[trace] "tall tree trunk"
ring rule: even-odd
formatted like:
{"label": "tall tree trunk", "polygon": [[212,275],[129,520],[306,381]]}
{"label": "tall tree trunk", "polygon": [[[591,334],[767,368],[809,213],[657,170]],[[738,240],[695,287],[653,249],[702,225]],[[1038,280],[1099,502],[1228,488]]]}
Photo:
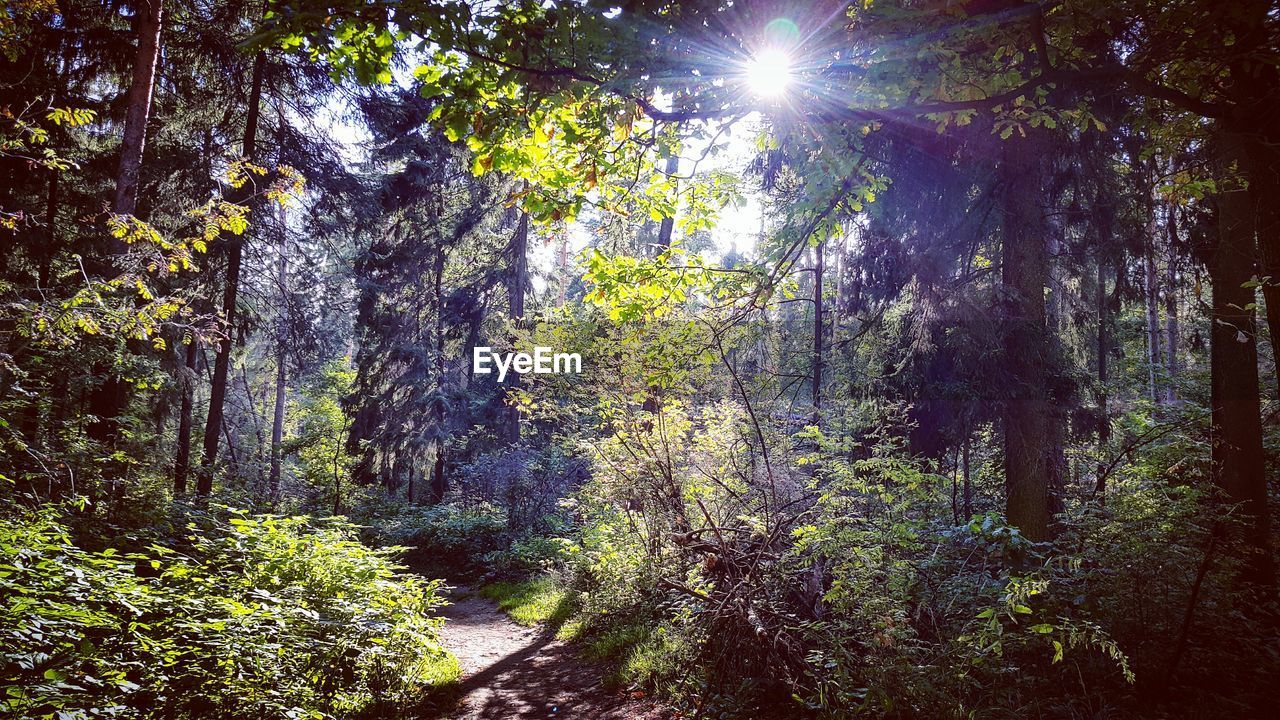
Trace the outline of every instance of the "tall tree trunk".
{"label": "tall tree trunk", "polygon": [[154,83],[154,77],[159,55],[163,8],[163,0],[141,0],[137,5],[137,28],[138,42],[129,92],[123,140],[117,174],[113,211],[119,214],[134,214],[136,207],[136,200]]}
{"label": "tall tree trunk", "polygon": [[[204,497],[212,492],[214,467],[216,463],[228,382],[230,355],[232,350],[243,247],[243,237],[234,237],[229,241],[227,270],[222,301],[223,338],[219,341],[211,387],[209,409],[205,428],[201,468],[197,482],[197,493]],[[256,143],[266,54],[258,52],[254,60],[243,143],[243,155],[249,161],[256,160]],[[251,179],[244,187],[249,188],[253,185]]]}
{"label": "tall tree trunk", "polygon": [[[1229,502],[1239,504],[1246,520],[1245,539],[1249,547],[1248,576],[1257,583],[1270,584],[1275,580],[1270,544],[1270,523],[1261,429],[1256,317],[1251,304],[1257,299],[1254,289],[1245,286],[1253,276],[1255,253],[1255,216],[1246,190],[1234,189],[1218,194],[1218,241],[1208,262],[1212,286],[1211,346],[1212,454],[1213,477]],[[1228,158],[1238,158],[1246,143],[1229,132],[1220,136]]]}
{"label": "tall tree trunk", "polygon": [[[51,280],[52,262],[56,252],[57,236],[56,222],[59,203],[59,194],[58,171],[51,171],[49,175],[44,222],[45,226],[43,247],[38,246],[30,251],[37,265],[37,290],[42,291],[47,290]],[[21,432],[26,444],[40,446],[41,417],[45,396],[33,396],[24,411],[21,426]],[[22,365],[21,353],[14,351],[14,364]]]}
{"label": "tall tree trunk", "polygon": [[190,466],[190,449],[193,420],[192,415],[196,377],[195,372],[197,353],[197,341],[193,338],[186,346],[184,367],[186,371],[182,376],[182,386],[174,472],[174,494],[181,495],[187,492],[187,482]]}
{"label": "tall tree trunk", "polygon": [[1275,91],[1280,85],[1280,69],[1276,66],[1273,34],[1274,2],[1270,0],[1237,0],[1231,6],[1232,12],[1227,17],[1233,33],[1238,39],[1230,69],[1231,80],[1228,91],[1239,108],[1233,118],[1240,144],[1239,166],[1248,176],[1248,189],[1254,214],[1261,262],[1261,275],[1267,279],[1262,286],[1267,322],[1272,348],[1277,389],[1280,394],[1280,353],[1276,349],[1280,344],[1280,130],[1280,95]]}
{"label": "tall tree trunk", "polygon": [[[277,339],[277,355],[276,359],[277,369],[275,384],[274,410],[271,437],[271,463],[269,477],[269,490],[273,507],[279,501],[280,494],[283,430],[285,416],[287,367],[287,332],[282,328]],[[278,264],[278,281],[282,294],[287,295],[287,259],[285,248],[282,243]]]}
{"label": "tall tree trunk", "polygon": [[430,487],[432,505],[442,502],[448,490],[448,479],[446,471],[446,420],[444,395],[445,391],[445,351],[443,309],[443,277],[446,249],[442,242],[437,250],[434,266],[434,277],[433,282],[436,305],[435,332],[435,356],[434,361],[437,387],[433,405],[433,412],[436,425],[434,442],[435,456]]}
{"label": "tall tree trunk", "polygon": [[[133,214],[136,209],[136,199],[162,28],[162,0],[143,0],[137,11],[137,29],[138,41],[130,87],[112,211],[119,214]],[[96,419],[87,427],[87,435],[100,445],[107,454],[118,452],[122,433],[120,418],[129,402],[129,385],[114,368],[104,362],[94,367],[94,374],[103,377],[103,381],[92,393],[89,400],[90,412]],[[114,483],[121,483],[128,466],[111,458],[103,467],[104,476]],[[122,240],[111,238],[109,242],[109,256],[123,255],[127,248]],[[111,260],[107,262],[106,275],[114,275],[116,271]]]}
{"label": "tall tree trunk", "polygon": [[1031,541],[1043,541],[1052,537],[1048,447],[1050,442],[1047,359],[1048,349],[1044,292],[1049,275],[1045,239],[1048,232],[1040,203],[1044,177],[1044,142],[1036,142],[1040,135],[1033,131],[1027,139],[1011,138],[1000,143],[999,179],[1002,232],[1002,282],[1006,290],[1003,348],[1010,387],[1003,414],[1007,521]]}
{"label": "tall tree trunk", "polygon": [[[664,215],[660,222],[658,236],[658,253],[663,252],[670,248],[674,224],[674,212]],[[679,155],[673,152],[665,161],[664,170],[668,176],[673,176],[678,172],[679,164]]]}
{"label": "tall tree trunk", "polygon": [[[659,255],[670,249],[673,230],[674,212],[669,215],[664,216],[660,222],[657,246],[655,255]],[[647,390],[645,399],[642,404],[642,411],[657,415],[661,411],[663,404],[661,389],[655,385],[651,385]],[[674,175],[678,170],[679,158],[677,154],[673,153],[666,159],[664,168],[667,175]],[[651,421],[645,421],[642,426],[647,430],[653,429]]]}
{"label": "tall tree trunk", "polygon": [[1152,203],[1144,241],[1143,255],[1144,269],[1144,297],[1146,318],[1148,386],[1149,395],[1152,401],[1157,403],[1161,400],[1157,377],[1157,368],[1163,364],[1163,356],[1160,348],[1162,329],[1160,325],[1158,305],[1159,297],[1158,277],[1155,254],[1155,237],[1157,230],[1155,203]]}
{"label": "tall tree trunk", "polygon": [[1098,452],[1099,456],[1094,491],[1099,500],[1105,504],[1106,482],[1104,456],[1110,444],[1111,428],[1109,413],[1108,381],[1110,345],[1110,323],[1109,304],[1106,289],[1106,261],[1100,256],[1097,261],[1096,305],[1097,309],[1097,374],[1099,411],[1098,420]]}
{"label": "tall tree trunk", "polygon": [[52,263],[56,253],[57,243],[57,213],[59,206],[59,172],[50,172],[45,214],[45,230],[46,245],[39,253],[39,262],[37,278],[39,287],[43,289],[48,288],[51,281]]}
{"label": "tall tree trunk", "polygon": [[1264,281],[1262,287],[1268,332],[1272,351],[1277,397],[1280,397],[1280,341],[1280,154],[1273,150],[1258,148],[1253,156],[1253,166],[1250,173],[1250,192],[1258,222],[1258,239],[1260,247],[1261,271]]}
{"label": "tall tree trunk", "polygon": [[819,422],[822,403],[822,385],[824,350],[824,325],[823,321],[824,307],[823,297],[824,287],[824,242],[820,240],[814,248],[815,257],[814,274],[814,308],[812,376],[812,401],[815,424]]}
{"label": "tall tree trunk", "polygon": [[[516,230],[509,247],[511,267],[508,288],[508,304],[510,320],[515,327],[522,326],[525,312],[524,305],[527,286],[527,261],[529,218],[527,213],[521,213]],[[520,411],[514,404],[504,407],[506,440],[510,443],[518,443],[520,439]],[[517,391],[521,384],[521,377],[519,373],[509,373],[507,381],[507,392]]]}
{"label": "tall tree trunk", "polygon": [[972,493],[970,466],[971,430],[966,423],[965,437],[963,441],[961,458],[962,468],[963,490],[963,508],[965,520],[973,518]]}
{"label": "tall tree trunk", "polygon": [[1164,396],[1165,402],[1172,405],[1177,402],[1176,380],[1179,370],[1179,362],[1178,353],[1180,344],[1179,331],[1178,302],[1177,250],[1178,246],[1176,216],[1174,207],[1168,206],[1166,232],[1168,240],[1168,263],[1166,271],[1165,298],[1166,327],[1164,340],[1166,354],[1165,369],[1167,378]]}

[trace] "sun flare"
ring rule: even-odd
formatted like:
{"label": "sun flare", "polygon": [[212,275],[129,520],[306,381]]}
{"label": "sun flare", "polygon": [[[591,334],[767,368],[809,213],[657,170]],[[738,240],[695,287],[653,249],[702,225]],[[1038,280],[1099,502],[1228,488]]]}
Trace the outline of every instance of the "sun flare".
{"label": "sun flare", "polygon": [[777,98],[785,93],[793,80],[792,71],[792,59],[786,52],[776,49],[767,49],[756,55],[748,62],[746,70],[746,81],[753,93],[762,98]]}

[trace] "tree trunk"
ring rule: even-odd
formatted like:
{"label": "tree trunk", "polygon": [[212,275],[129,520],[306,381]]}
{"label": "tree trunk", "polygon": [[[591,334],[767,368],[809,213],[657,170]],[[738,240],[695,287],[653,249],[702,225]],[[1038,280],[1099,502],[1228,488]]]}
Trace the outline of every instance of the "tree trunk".
{"label": "tree trunk", "polygon": [[[236,316],[236,308],[243,248],[243,237],[233,237],[228,245],[228,262],[222,304],[224,336],[219,342],[211,385],[210,402],[204,436],[204,452],[197,484],[197,493],[202,496],[208,496],[212,490],[214,466],[216,462],[223,417]],[[265,54],[259,51],[254,60],[243,144],[243,156],[252,162],[256,157],[256,138],[265,65]],[[246,183],[246,189],[252,185],[251,180]]]}
{"label": "tree trunk", "polygon": [[[138,8],[137,25],[138,41],[130,87],[112,211],[119,214],[133,214],[136,209],[136,197],[152,95],[162,24],[162,0],[149,0],[144,8]],[[121,378],[114,367],[101,363],[95,366],[94,374],[103,377],[103,382],[90,394],[89,411],[96,418],[87,428],[87,435],[100,445],[106,455],[120,451],[121,429],[120,417],[129,402],[128,383]],[[112,482],[122,482],[128,466],[111,458],[103,467],[103,475]],[[111,238],[108,245],[110,256],[123,255],[127,248],[122,240]],[[116,270],[108,259],[106,275],[114,275]]]}
{"label": "tree trunk", "polygon": [[822,384],[824,349],[823,299],[824,283],[824,243],[820,240],[814,248],[815,255],[813,348],[812,401],[815,425],[819,422],[822,403]]}
{"label": "tree trunk", "polygon": [[162,26],[163,0],[142,0],[137,7],[137,29],[138,41],[130,87],[121,153],[117,174],[113,212],[132,215],[136,208],[136,200],[145,142],[146,128],[151,105],[155,72],[158,60]]}
{"label": "tree trunk", "polygon": [[1106,289],[1106,262],[1099,256],[1097,263],[1096,303],[1097,307],[1097,374],[1099,411],[1098,420],[1098,462],[1094,492],[1100,501],[1105,504],[1106,483],[1105,454],[1109,446],[1111,437],[1108,384],[1110,343],[1110,328],[1109,305]]}
{"label": "tree trunk", "polygon": [[1244,149],[1242,165],[1248,173],[1250,209],[1256,223],[1257,239],[1259,247],[1261,286],[1265,316],[1272,353],[1277,393],[1280,398],[1280,352],[1276,351],[1280,343],[1280,153],[1253,137],[1242,138]]}
{"label": "tree trunk", "polygon": [[[674,212],[669,215],[663,217],[660,223],[657,246],[655,255],[659,255],[670,249],[674,218]],[[663,404],[661,389],[655,385],[650,385],[647,389],[645,399],[642,404],[642,411],[655,415],[661,411]],[[679,157],[674,153],[666,159],[664,168],[667,175],[673,175],[678,171]],[[647,431],[651,430],[653,426],[652,421],[646,420],[641,426]]]}
{"label": "tree trunk", "polygon": [[[271,464],[269,476],[269,490],[273,507],[279,501],[280,494],[283,430],[285,416],[287,367],[287,350],[286,333],[282,328],[277,345],[277,369],[275,387],[274,409],[271,438]],[[282,293],[287,290],[287,260],[283,246],[279,259],[279,282]]]}
{"label": "tree trunk", "polygon": [[1271,346],[1277,393],[1280,398],[1280,343],[1280,157],[1271,157],[1268,162],[1260,149],[1258,156],[1254,156],[1254,166],[1250,176],[1250,194],[1254,196],[1252,204],[1257,214],[1262,276],[1264,281],[1262,287],[1268,332]]}
{"label": "tree trunk", "polygon": [[1157,377],[1157,367],[1163,364],[1163,355],[1161,351],[1161,331],[1158,306],[1159,296],[1154,238],[1157,231],[1156,213],[1154,203],[1150,211],[1151,215],[1148,223],[1144,241],[1143,261],[1144,265],[1144,296],[1146,320],[1148,380],[1148,392],[1152,401],[1158,403],[1161,399]]}
{"label": "tree trunk", "polygon": [[1010,389],[1003,412],[1007,522],[1032,541],[1044,541],[1052,537],[1048,447],[1050,439],[1047,363],[1048,351],[1044,291],[1048,276],[1045,218],[1039,204],[1043,182],[1043,143],[1036,141],[1038,134],[1033,131],[1028,139],[1011,138],[1000,143],[999,180],[1001,184],[1000,204],[1002,228],[1002,282],[1005,287],[1005,322],[1003,346]]}
{"label": "tree trunk", "polygon": [[[508,286],[508,304],[510,320],[516,328],[522,326],[525,312],[524,305],[527,286],[527,259],[529,218],[527,213],[521,213],[510,247],[511,275]],[[507,441],[512,444],[518,443],[520,439],[520,411],[515,405],[508,405],[504,408],[505,414],[505,429]],[[521,384],[521,377],[519,373],[508,373],[507,392],[518,390]]]}
{"label": "tree trunk", "polygon": [[59,206],[59,172],[51,172],[49,182],[45,213],[46,245],[39,253],[39,262],[37,278],[39,288],[47,290],[51,281],[52,263],[56,253],[57,241],[57,213]]}
{"label": "tree trunk", "polygon": [[174,489],[177,496],[187,493],[187,481],[190,468],[190,448],[193,419],[192,419],[194,392],[196,381],[195,371],[197,354],[197,341],[193,338],[186,346],[184,366],[186,370],[182,377],[182,391],[177,438],[177,445],[174,469]]}
{"label": "tree trunk", "polygon": [[524,304],[527,286],[527,259],[529,218],[527,213],[521,213],[515,234],[510,245],[511,263],[511,276],[508,288],[509,311],[510,319],[516,322],[522,321],[525,313],[525,308]]}
{"label": "tree trunk", "polygon": [[1167,378],[1164,396],[1165,403],[1172,405],[1177,402],[1176,380],[1179,370],[1179,361],[1178,354],[1180,343],[1179,335],[1177,257],[1177,224],[1174,207],[1170,206],[1167,210],[1168,265],[1166,271],[1165,296],[1166,327],[1164,340],[1166,355],[1165,369]]}
{"label": "tree trunk", "polygon": [[1266,59],[1275,57],[1273,34],[1274,3],[1270,0],[1236,0],[1227,19],[1238,42],[1233,54],[1236,59],[1231,63],[1228,90],[1238,107],[1233,118],[1240,150],[1237,154],[1240,168],[1246,172],[1261,261],[1261,274],[1266,280],[1262,286],[1278,394],[1280,389],[1280,353],[1275,349],[1280,342],[1280,136],[1280,98],[1275,90],[1280,84],[1280,68]]}
{"label": "tree trunk", "polygon": [[[658,239],[658,247],[657,249],[659,254],[670,248],[674,224],[674,211],[662,218],[659,226]],[[678,172],[679,164],[679,155],[673,152],[665,161],[664,170],[668,176],[673,176]]]}
{"label": "tree trunk", "polygon": [[442,502],[448,490],[448,480],[446,472],[446,426],[445,403],[444,399],[445,387],[445,350],[443,310],[443,277],[446,250],[443,243],[437,248],[437,254],[434,265],[434,291],[437,311],[435,321],[435,356],[434,361],[437,387],[433,405],[435,425],[435,456],[430,487],[432,505]]}
{"label": "tree trunk", "polygon": [[[1267,585],[1275,581],[1270,546],[1270,524],[1261,429],[1256,317],[1251,304],[1257,299],[1254,289],[1245,286],[1253,276],[1255,252],[1255,216],[1245,189],[1230,189],[1218,195],[1218,241],[1209,261],[1212,293],[1211,343],[1212,453],[1213,478],[1231,504],[1239,504],[1246,522],[1245,539],[1249,547],[1248,575],[1251,580]],[[1238,157],[1245,144],[1236,136],[1224,132],[1222,139],[1229,159]]]}

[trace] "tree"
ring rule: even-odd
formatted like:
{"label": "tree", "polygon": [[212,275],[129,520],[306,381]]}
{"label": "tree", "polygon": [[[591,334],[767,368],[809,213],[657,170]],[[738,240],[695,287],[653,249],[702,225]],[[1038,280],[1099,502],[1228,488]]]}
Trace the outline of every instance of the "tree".
{"label": "tree", "polygon": [[[232,348],[236,329],[238,295],[243,254],[243,240],[237,236],[229,241],[227,249],[227,262],[221,307],[223,335],[218,344],[213,374],[203,442],[203,453],[197,485],[197,494],[207,496],[212,492],[214,467],[218,457],[218,447],[222,427]],[[257,159],[257,137],[266,62],[266,53],[259,51],[254,58],[247,104],[244,132],[241,145],[244,162],[252,165]],[[254,187],[253,170],[248,170],[242,180],[245,184],[239,200],[247,199]]]}
{"label": "tree", "polygon": [[135,10],[137,48],[127,102],[127,110],[113,208],[115,213],[129,215],[135,211],[139,180],[146,138],[146,129],[151,107],[155,73],[160,52],[160,40],[163,24],[163,0],[139,0],[139,6]]}

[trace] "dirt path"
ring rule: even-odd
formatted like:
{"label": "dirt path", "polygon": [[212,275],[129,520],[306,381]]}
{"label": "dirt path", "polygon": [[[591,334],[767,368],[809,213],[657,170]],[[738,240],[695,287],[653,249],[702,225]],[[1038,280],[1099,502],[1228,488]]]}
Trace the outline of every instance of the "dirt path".
{"label": "dirt path", "polygon": [[582,658],[576,648],[555,640],[553,634],[539,628],[524,628],[514,623],[492,602],[461,586],[451,592],[451,604],[443,612],[446,622],[442,632],[444,643],[459,659],[463,673],[458,704],[442,716],[451,720],[499,720],[537,718],[567,718],[586,720],[660,720],[670,716],[650,701],[636,699],[624,693],[606,691],[601,685],[602,669]]}

